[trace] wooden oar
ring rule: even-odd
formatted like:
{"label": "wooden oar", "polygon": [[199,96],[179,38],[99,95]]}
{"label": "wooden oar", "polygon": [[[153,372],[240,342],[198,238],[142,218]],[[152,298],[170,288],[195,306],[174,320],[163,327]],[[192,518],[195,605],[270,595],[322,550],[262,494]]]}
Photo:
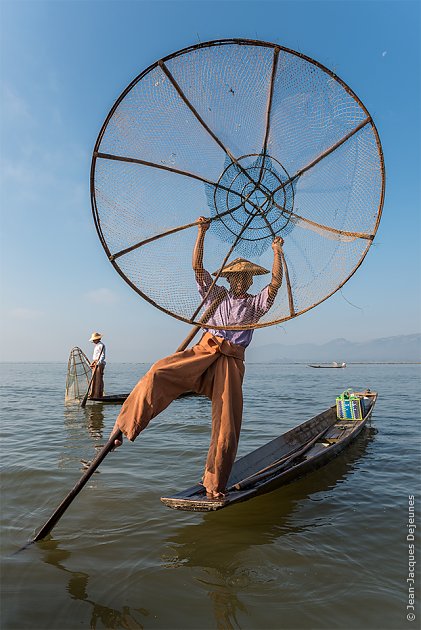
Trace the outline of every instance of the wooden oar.
{"label": "wooden oar", "polygon": [[98,368],[99,362],[101,358],[103,353],[104,347],[101,350],[101,352],[93,371],[92,376],[88,385],[88,388],[83,398],[80,406],[83,408],[86,406],[87,400],[93,383],[97,368]]}

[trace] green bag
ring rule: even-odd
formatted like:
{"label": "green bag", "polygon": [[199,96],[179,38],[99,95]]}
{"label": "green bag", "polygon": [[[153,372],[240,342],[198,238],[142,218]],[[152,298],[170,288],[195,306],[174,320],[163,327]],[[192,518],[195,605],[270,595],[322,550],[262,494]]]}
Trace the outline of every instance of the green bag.
{"label": "green bag", "polygon": [[353,389],[349,389],[344,391],[341,395],[336,398],[337,419],[344,419],[361,420],[363,417],[361,404],[361,400],[360,396],[354,394]]}

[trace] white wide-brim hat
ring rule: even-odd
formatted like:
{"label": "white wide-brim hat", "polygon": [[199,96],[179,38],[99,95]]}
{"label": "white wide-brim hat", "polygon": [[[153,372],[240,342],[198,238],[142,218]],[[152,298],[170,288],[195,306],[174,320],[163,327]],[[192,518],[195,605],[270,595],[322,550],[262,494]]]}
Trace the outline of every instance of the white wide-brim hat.
{"label": "white wide-brim hat", "polygon": [[100,340],[102,338],[102,334],[101,334],[97,332],[93,332],[89,340],[91,342],[98,340]]}

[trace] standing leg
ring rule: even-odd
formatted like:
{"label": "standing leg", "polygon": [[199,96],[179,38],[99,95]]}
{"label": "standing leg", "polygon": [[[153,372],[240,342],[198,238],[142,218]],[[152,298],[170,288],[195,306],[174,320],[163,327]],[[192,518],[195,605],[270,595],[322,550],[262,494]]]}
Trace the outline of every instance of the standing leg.
{"label": "standing leg", "polygon": [[105,366],[104,364],[100,364],[98,369],[99,373],[99,388],[98,386],[99,392],[99,397],[102,398],[104,394],[104,374]]}
{"label": "standing leg", "polygon": [[104,386],[103,376],[104,370],[104,364],[99,364],[95,372],[95,373],[92,385],[90,397],[93,398],[103,398]]}
{"label": "standing leg", "polygon": [[214,495],[225,491],[228,480],[236,455],[240,435],[242,416],[243,399],[242,394],[242,384],[244,373],[244,364],[242,360],[229,356],[221,355],[214,366],[214,376],[212,398],[212,426],[211,441],[206,463],[205,472],[203,479],[203,484],[209,494]]}

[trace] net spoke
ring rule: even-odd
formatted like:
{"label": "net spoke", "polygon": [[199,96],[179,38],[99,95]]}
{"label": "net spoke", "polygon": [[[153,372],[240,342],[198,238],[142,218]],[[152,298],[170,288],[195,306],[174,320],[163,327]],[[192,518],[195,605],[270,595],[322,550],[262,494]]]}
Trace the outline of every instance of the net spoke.
{"label": "net spoke", "polygon": [[288,185],[292,183],[306,172],[312,168],[317,164],[323,159],[332,153],[341,146],[348,140],[369,123],[371,122],[371,117],[367,117],[358,125],[341,139],[326,150],[304,167],[296,172],[293,176],[286,181],[282,183],[279,187],[274,190],[272,194],[274,196],[278,192],[283,189]]}
{"label": "net spoke", "polygon": [[[291,317],[295,317],[295,312],[293,296],[288,267],[284,256],[283,249],[280,253],[284,274],[285,280],[287,287],[287,291],[289,307]],[[270,223],[264,213],[261,213],[266,223],[274,238],[277,237]]]}
{"label": "net spoke", "polygon": [[275,233],[271,224],[268,220],[265,213],[264,213],[263,209],[262,209],[258,207],[257,210],[262,217],[267,226],[273,237],[274,238],[276,237],[276,233]]}
{"label": "net spoke", "polygon": [[[147,244],[159,239],[193,227],[199,225],[199,221],[196,221],[180,226],[171,229],[166,231],[147,238],[131,246],[113,254],[109,257],[110,261],[114,261],[114,260],[135,250]],[[243,205],[241,204],[237,206],[228,210],[224,213],[219,214],[214,217],[210,217],[208,220],[211,222],[218,220],[222,217],[226,215],[230,214],[240,208]]]}
{"label": "net spoke", "polygon": [[191,172],[171,167],[165,165],[147,161],[141,159],[100,152],[95,152],[94,155],[97,158],[137,164],[170,172],[197,180],[205,184],[217,187],[223,190],[239,197],[242,197],[242,194],[219,183],[214,182]]}
{"label": "net spoke", "polygon": [[235,162],[235,158],[230,151],[209,127],[189,100],[174,77],[165,64],[162,60],[158,63],[160,67],[172,84],[180,97],[190,110],[199,122],[207,132],[214,140],[223,151],[229,156],[231,160]]}
{"label": "net spoke", "polygon": [[265,130],[265,134],[262,153],[265,155],[267,150],[267,145],[269,137],[270,129],[271,115],[273,100],[274,86],[280,50],[278,46],[274,50],[274,54],[272,70],[269,92],[268,97],[266,116]]}
{"label": "net spoke", "polygon": [[118,161],[137,164],[170,172],[197,180],[207,184],[215,186],[216,183],[191,172],[171,167],[153,162],[146,161],[141,159],[116,155],[107,153],[95,152],[95,157],[103,159]]}
{"label": "net spoke", "polygon": [[262,151],[262,161],[257,186],[260,188],[262,181],[264,170],[265,162],[265,158],[267,151],[267,146],[270,130],[270,119],[272,107],[274,89],[275,79],[279,55],[280,50],[277,46],[274,50],[274,54],[272,66],[272,70],[267,103],[266,109],[265,132]]}
{"label": "net spoke", "polygon": [[256,190],[259,189],[262,194],[267,198],[267,193],[259,188],[260,184],[255,181],[232,153],[211,129],[206,123],[186,96],[176,80],[163,61],[158,62],[160,67],[171,82],[180,97],[203,127],[210,135],[231,160],[242,172],[256,188]]}
{"label": "net spoke", "polygon": [[288,267],[284,255],[283,250],[281,250],[281,258],[284,274],[286,284],[287,288],[288,299],[290,315],[291,317],[295,317],[296,315],[293,296]]}
{"label": "net spoke", "polygon": [[374,239],[374,235],[360,232],[354,232],[341,230],[321,224],[301,216],[294,212],[291,212],[291,217],[297,220],[298,224],[304,223],[305,225],[300,227],[311,229],[324,236],[328,236],[327,233],[332,237],[336,237],[339,241],[343,236],[349,240],[353,240],[357,238],[372,240]]}

